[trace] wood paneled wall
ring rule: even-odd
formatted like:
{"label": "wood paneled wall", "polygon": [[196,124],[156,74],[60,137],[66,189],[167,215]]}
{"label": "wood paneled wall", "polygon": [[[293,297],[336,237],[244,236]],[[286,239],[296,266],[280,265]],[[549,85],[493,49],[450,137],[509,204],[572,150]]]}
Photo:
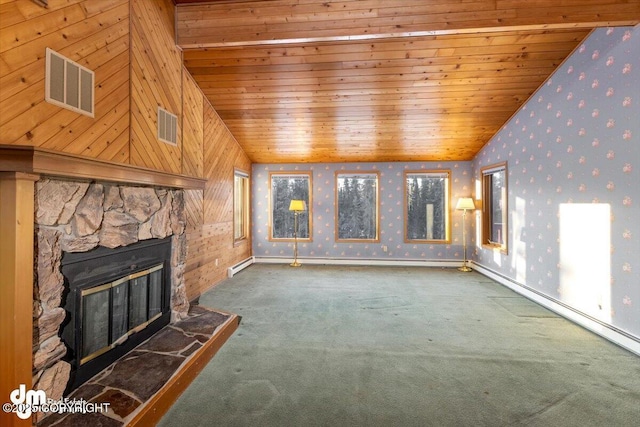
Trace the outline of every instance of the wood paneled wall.
{"label": "wood paneled wall", "polygon": [[[35,146],[112,161],[129,162],[129,0],[102,2],[87,0],[50,1],[47,9],[28,0],[2,1],[0,14],[0,143]],[[95,118],[82,115],[45,102],[45,50],[46,46],[95,72]]]}
{"label": "wood paneled wall", "polygon": [[181,88],[182,84],[182,56],[174,41],[174,7],[171,0],[150,1],[131,1],[131,38],[132,42],[131,87],[132,104],[131,119],[131,164],[177,173],[181,172],[182,155],[181,121],[178,119],[178,137],[176,146],[160,142],[157,138],[157,110],[159,106],[181,118],[182,114]]}
{"label": "wood paneled wall", "polygon": [[[234,169],[240,169],[249,173],[251,169],[251,162],[210,104],[205,100],[204,115],[204,175],[208,181],[204,192],[188,191],[185,198],[187,209],[188,224],[187,237],[189,250],[185,272],[185,280],[187,284],[187,297],[192,299],[227,277],[227,268],[251,256],[251,239],[234,246],[233,231],[233,197]],[[201,217],[203,222],[198,224]]]}
{"label": "wood paneled wall", "polygon": [[[174,40],[174,7],[171,0],[50,0],[47,9],[29,0],[0,0],[0,144],[28,145],[149,168],[154,170],[208,178],[206,190],[185,190],[185,199],[188,227],[189,262],[185,279],[189,298],[194,298],[226,277],[227,268],[251,255],[251,240],[233,246],[233,168],[251,171],[250,161],[182,64],[182,55]],[[45,51],[46,46],[95,72],[95,119],[62,108],[44,101]],[[178,116],[178,145],[174,146],[159,142],[156,135],[158,105]]]}
{"label": "wood paneled wall", "polygon": [[182,169],[183,173],[192,176],[203,177],[203,139],[204,101],[203,94],[188,71],[184,69],[183,74],[183,156]]}

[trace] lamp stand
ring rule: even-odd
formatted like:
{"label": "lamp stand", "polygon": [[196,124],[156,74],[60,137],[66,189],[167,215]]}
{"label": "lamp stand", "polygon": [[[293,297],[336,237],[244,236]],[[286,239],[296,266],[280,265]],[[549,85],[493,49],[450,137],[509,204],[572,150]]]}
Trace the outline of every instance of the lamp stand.
{"label": "lamp stand", "polygon": [[457,269],[464,272],[469,272],[473,270],[471,268],[467,266],[466,247],[466,237],[465,233],[466,227],[466,209],[464,209],[463,212],[463,253],[464,258],[463,265]]}
{"label": "lamp stand", "polygon": [[297,260],[298,255],[297,240],[297,232],[298,224],[297,226],[298,218],[298,213],[296,210],[294,213],[294,259],[293,263],[290,264],[291,267],[300,267],[301,263]]}

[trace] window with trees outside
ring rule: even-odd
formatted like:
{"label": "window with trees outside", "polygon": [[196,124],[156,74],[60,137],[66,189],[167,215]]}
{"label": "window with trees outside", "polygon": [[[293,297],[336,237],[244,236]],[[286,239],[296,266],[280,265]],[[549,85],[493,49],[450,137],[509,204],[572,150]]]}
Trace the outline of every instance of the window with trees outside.
{"label": "window with trees outside", "polygon": [[247,173],[236,170],[234,173],[234,196],[233,200],[234,208],[234,242],[238,242],[248,237],[249,217],[249,178]]}
{"label": "window with trees outside", "polygon": [[450,242],[450,223],[449,194],[450,171],[446,170],[436,171],[405,171],[405,241],[444,242]]}
{"label": "window with trees outside", "polygon": [[338,172],[336,176],[336,241],[343,241],[363,240],[368,241],[379,241],[379,234],[378,230],[379,176],[378,172],[370,173],[348,173]]}
{"label": "window with trees outside", "polygon": [[507,249],[508,214],[507,205],[507,167],[506,163],[495,164],[481,169],[482,181],[482,196],[483,200],[482,211],[482,240],[483,244],[492,247],[497,248],[506,253]]}
{"label": "window with trees outside", "polygon": [[311,220],[312,216],[310,212],[312,207],[311,198],[311,172],[303,173],[270,173],[270,212],[269,225],[270,231],[269,238],[273,240],[278,239],[293,239],[295,222],[294,213],[289,208],[291,200],[302,200],[306,202],[307,210],[298,214],[297,225],[297,238],[310,240],[312,235],[311,230]]}

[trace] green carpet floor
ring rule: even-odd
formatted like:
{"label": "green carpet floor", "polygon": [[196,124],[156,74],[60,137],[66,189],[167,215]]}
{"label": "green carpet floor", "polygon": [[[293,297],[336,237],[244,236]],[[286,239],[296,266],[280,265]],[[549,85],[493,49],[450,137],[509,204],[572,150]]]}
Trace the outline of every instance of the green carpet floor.
{"label": "green carpet floor", "polygon": [[282,265],[255,264],[201,296],[200,305],[234,312],[242,316],[240,327],[162,419],[160,426],[605,426],[640,426],[640,357],[618,347],[518,295],[478,273],[460,273],[457,269],[323,266],[305,265],[297,269]]}

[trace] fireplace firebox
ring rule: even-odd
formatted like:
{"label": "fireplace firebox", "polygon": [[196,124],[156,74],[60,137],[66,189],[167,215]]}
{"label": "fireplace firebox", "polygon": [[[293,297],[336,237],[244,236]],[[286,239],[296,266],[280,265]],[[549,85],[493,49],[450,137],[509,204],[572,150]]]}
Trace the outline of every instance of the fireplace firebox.
{"label": "fireplace firebox", "polygon": [[114,249],[100,247],[88,252],[78,253],[63,253],[60,267],[65,280],[64,306],[68,316],[62,326],[62,338],[68,348],[66,359],[71,365],[71,377],[66,393],[76,388],[158,331],[170,322],[171,265],[171,238],[140,241],[131,245]]}

